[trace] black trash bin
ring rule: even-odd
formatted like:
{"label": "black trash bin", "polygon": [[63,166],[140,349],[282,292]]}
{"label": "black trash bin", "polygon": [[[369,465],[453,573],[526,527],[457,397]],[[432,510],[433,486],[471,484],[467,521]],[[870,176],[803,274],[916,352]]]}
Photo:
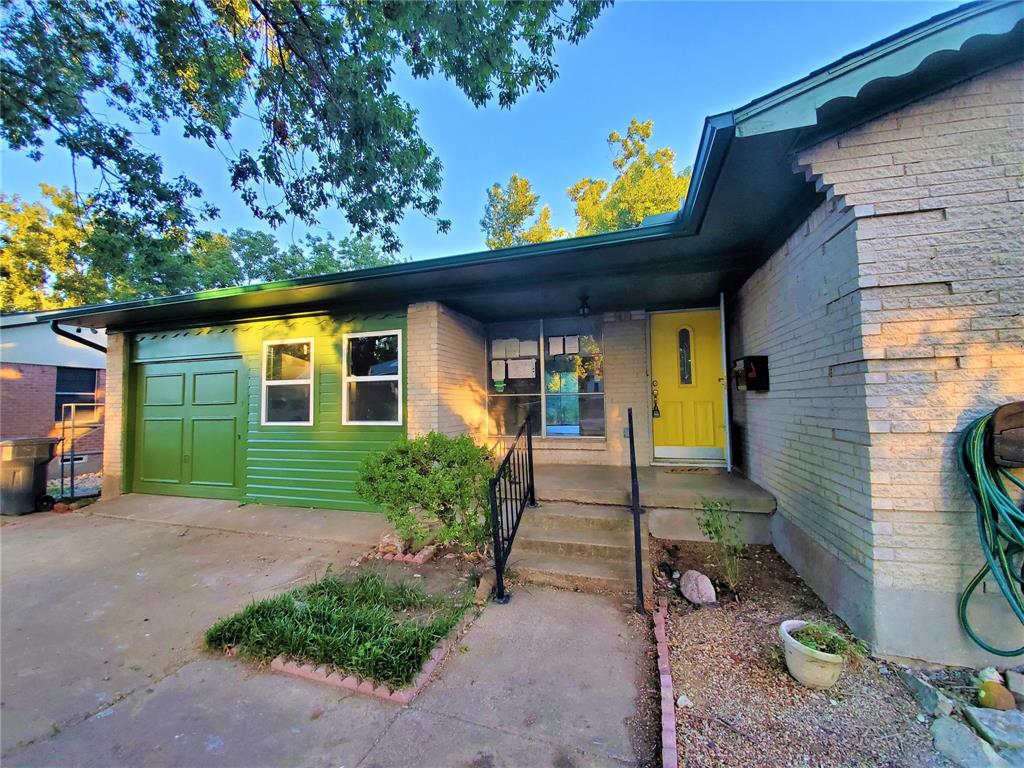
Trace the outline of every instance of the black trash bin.
{"label": "black trash bin", "polygon": [[47,465],[53,459],[58,438],[0,438],[0,515],[23,515],[39,510],[52,508],[53,500],[46,495]]}

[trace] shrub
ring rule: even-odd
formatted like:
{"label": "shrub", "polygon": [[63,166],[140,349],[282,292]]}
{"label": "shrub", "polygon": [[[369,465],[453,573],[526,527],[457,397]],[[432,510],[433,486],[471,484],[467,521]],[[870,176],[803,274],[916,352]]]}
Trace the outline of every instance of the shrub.
{"label": "shrub", "polygon": [[862,641],[849,639],[833,626],[825,622],[810,622],[792,634],[792,637],[806,647],[826,653],[836,654],[854,662],[861,661],[867,654],[867,647]]}
{"label": "shrub", "polygon": [[431,540],[459,545],[468,550],[479,549],[485,545],[490,533],[488,507],[488,481],[493,472],[490,449],[476,445],[469,436],[450,437],[434,432],[418,438],[403,440],[378,453],[371,455],[363,463],[356,489],[360,495],[381,507],[400,535],[418,549]]}
{"label": "shrub", "polygon": [[740,562],[745,546],[740,528],[738,516],[731,512],[731,504],[723,499],[701,499],[702,510],[696,518],[701,531],[713,544],[715,560],[724,580],[733,593],[736,593],[740,578],[741,566]]}

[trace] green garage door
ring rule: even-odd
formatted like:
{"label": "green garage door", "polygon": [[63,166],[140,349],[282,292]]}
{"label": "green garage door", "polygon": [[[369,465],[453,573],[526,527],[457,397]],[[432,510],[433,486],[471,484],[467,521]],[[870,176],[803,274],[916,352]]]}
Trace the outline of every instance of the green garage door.
{"label": "green garage door", "polygon": [[133,491],[139,492],[211,498],[237,499],[241,497],[242,455],[244,450],[246,381],[244,368],[240,357],[216,360],[163,362],[138,365],[135,383],[137,398],[134,443]]}

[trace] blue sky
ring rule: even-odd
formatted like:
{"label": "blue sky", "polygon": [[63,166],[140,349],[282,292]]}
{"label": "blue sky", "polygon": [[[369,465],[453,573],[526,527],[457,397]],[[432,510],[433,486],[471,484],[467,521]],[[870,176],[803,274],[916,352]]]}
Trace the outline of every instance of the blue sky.
{"label": "blue sky", "polygon": [[[456,87],[442,80],[416,81],[402,77],[395,88],[420,111],[421,131],[445,165],[442,215],[454,221],[448,235],[437,235],[433,223],[411,212],[400,227],[404,255],[416,259],[474,251],[485,247],[479,225],[487,187],[516,173],[528,177],[543,201],[552,205],[554,224],[572,229],[576,219],[564,190],[581,177],[612,177],[612,151],[605,142],[610,130],[624,130],[631,118],[654,121],[653,146],[674,148],[679,168],[692,163],[704,116],[735,108],[852,51],[958,4],[933,2],[643,2],[627,0],[605,11],[588,37],[578,46],[562,46],[556,55],[561,77],[545,92],[528,94],[510,110],[474,108]],[[221,218],[207,225],[212,229],[262,228],[229,187],[226,165],[219,154],[199,144],[175,137],[170,129],[146,144],[161,153],[167,174],[187,173],[201,185],[207,198],[221,209]],[[39,164],[2,147],[2,192],[37,199],[39,182],[71,184],[68,158],[51,150]],[[346,224],[337,214],[325,213],[313,231],[346,234]],[[308,229],[299,223],[280,227],[275,234],[284,244],[301,237]],[[79,185],[88,185],[88,171],[79,167]]]}

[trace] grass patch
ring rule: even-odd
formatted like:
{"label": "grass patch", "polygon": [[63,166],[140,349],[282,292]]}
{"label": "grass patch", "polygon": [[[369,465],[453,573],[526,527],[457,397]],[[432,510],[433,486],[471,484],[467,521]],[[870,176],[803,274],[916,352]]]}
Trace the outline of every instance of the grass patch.
{"label": "grass patch", "polygon": [[469,595],[464,592],[456,596],[430,595],[418,585],[385,582],[379,575],[370,573],[351,578],[333,576],[329,573],[316,582],[274,597],[254,602],[237,614],[217,621],[205,634],[207,648],[221,651],[232,645],[242,658],[265,661],[281,656],[306,663],[326,665],[394,687],[400,687],[412,681],[437,643],[455,627],[470,604]]}

